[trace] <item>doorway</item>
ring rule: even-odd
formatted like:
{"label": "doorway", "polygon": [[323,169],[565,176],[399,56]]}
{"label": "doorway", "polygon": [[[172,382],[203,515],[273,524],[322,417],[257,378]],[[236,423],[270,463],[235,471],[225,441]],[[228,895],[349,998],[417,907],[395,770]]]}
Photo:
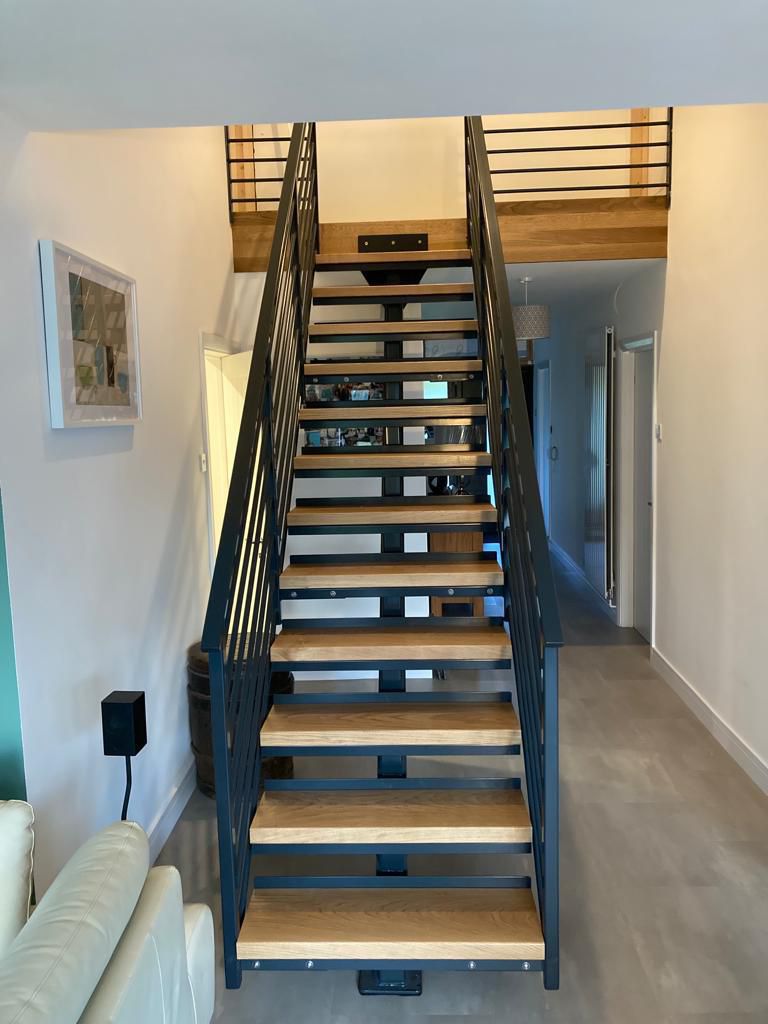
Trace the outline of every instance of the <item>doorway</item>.
{"label": "doorway", "polygon": [[551,388],[550,365],[548,361],[535,365],[535,377],[534,420],[533,427],[535,456],[546,534],[549,539],[551,532],[550,522],[551,512]]}
{"label": "doorway", "polygon": [[238,351],[232,342],[215,335],[203,334],[201,338],[201,362],[203,409],[204,457],[206,473],[209,520],[209,553],[211,572],[214,566],[227,500],[232,469],[241,422],[252,355],[251,351]]}
{"label": "doorway", "polygon": [[635,350],[633,357],[634,365],[634,471],[633,478],[634,512],[633,561],[634,611],[634,627],[650,644],[652,631],[652,563],[653,541],[653,464],[654,350],[651,340],[651,346]]}

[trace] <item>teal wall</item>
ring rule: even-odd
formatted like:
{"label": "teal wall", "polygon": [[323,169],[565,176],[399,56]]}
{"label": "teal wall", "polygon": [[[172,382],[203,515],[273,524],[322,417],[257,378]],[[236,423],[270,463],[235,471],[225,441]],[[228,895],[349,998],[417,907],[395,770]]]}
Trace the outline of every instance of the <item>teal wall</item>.
{"label": "teal wall", "polygon": [[22,799],[26,796],[20,714],[12,629],[12,623],[3,522],[2,499],[0,495],[0,799]]}

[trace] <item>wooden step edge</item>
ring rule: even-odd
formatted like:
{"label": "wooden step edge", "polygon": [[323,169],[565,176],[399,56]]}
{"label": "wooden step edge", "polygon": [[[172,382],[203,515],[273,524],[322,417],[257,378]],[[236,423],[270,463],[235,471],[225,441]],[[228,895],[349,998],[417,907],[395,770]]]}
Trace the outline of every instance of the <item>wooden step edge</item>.
{"label": "wooden step edge", "polygon": [[294,457],[294,465],[296,469],[324,469],[367,468],[376,469],[422,467],[427,471],[433,469],[487,467],[491,467],[491,458],[489,453],[477,452],[438,453],[395,453],[391,454],[377,453],[372,454],[358,453],[351,453],[344,451],[333,455],[324,454],[298,455]]}
{"label": "wooden step edge", "polygon": [[480,588],[502,586],[504,581],[503,573],[500,567],[482,568],[475,564],[471,570],[456,567],[402,566],[389,565],[378,569],[361,564],[353,566],[331,567],[308,573],[305,566],[288,566],[280,576],[280,590],[316,590],[337,589],[344,590],[370,588],[390,589],[403,587]]}
{"label": "wooden step edge", "polygon": [[273,705],[261,730],[261,741],[264,746],[288,748],[311,746],[321,747],[392,746],[514,746],[521,742],[520,724],[512,705],[483,705],[482,719],[477,718],[476,705],[458,704],[430,705],[410,705],[402,706],[375,704],[295,705]]}
{"label": "wooden step edge", "polygon": [[306,378],[317,378],[346,375],[361,381],[376,380],[378,375],[434,374],[438,378],[447,374],[470,373],[482,373],[483,365],[481,359],[457,359],[453,362],[429,359],[407,360],[378,360],[373,359],[365,361],[317,361],[305,363],[304,372]]}
{"label": "wooden step edge", "polygon": [[388,252],[318,253],[315,260],[316,267],[341,266],[358,266],[374,264],[388,264],[411,263],[431,265],[467,265],[471,260],[471,253],[468,248],[459,249]]}
{"label": "wooden step edge", "polygon": [[403,419],[466,420],[474,418],[484,418],[487,414],[485,404],[476,404],[456,405],[451,403],[395,406],[389,405],[380,406],[378,402],[359,401],[353,406],[303,407],[299,413],[299,422],[358,421],[373,419],[399,420]]}
{"label": "wooden step edge", "polygon": [[472,282],[399,285],[317,286],[312,290],[313,301],[328,303],[337,301],[341,304],[345,302],[356,302],[378,304],[379,300],[387,300],[392,301],[402,299],[410,302],[452,300],[460,301],[465,300],[471,301],[474,297],[474,286]]}
{"label": "wooden step edge", "polygon": [[315,323],[309,325],[309,338],[353,336],[355,337],[415,334],[419,336],[440,333],[476,333],[478,327],[476,319],[440,320],[378,321]]}
{"label": "wooden step edge", "polygon": [[375,506],[356,508],[337,507],[311,508],[297,507],[288,511],[288,526],[352,525],[443,524],[458,525],[495,524],[497,520],[496,509],[492,506],[465,506],[461,508],[449,509],[442,505],[433,509],[408,505],[400,507],[379,508]]}
{"label": "wooden step edge", "polygon": [[530,889],[411,889],[399,891],[378,889],[254,890],[237,941],[237,954],[240,959],[264,961],[289,959],[316,960],[544,960],[545,948],[539,917]]}
{"label": "wooden step edge", "polygon": [[356,792],[352,791],[299,793],[268,792],[263,795],[250,826],[250,842],[266,845],[288,843],[307,844],[447,843],[493,843],[526,844],[531,842],[532,830],[527,808],[519,790],[482,792],[461,790]]}

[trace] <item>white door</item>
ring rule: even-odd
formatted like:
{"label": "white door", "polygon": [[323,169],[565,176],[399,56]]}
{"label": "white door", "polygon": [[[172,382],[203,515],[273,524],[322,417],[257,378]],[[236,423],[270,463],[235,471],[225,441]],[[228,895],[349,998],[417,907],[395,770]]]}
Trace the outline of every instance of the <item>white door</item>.
{"label": "white door", "polygon": [[635,352],[634,359],[635,376],[634,381],[634,619],[635,628],[651,643],[652,599],[653,493],[652,459],[653,439],[654,355],[653,348]]}
{"label": "white door", "polygon": [[534,443],[537,471],[545,525],[547,536],[550,537],[551,445],[551,391],[549,362],[535,366],[534,427]]}
{"label": "white door", "polygon": [[229,354],[204,347],[204,399],[210,523],[209,537],[211,564],[213,568],[225,511],[233,462],[238,438],[251,359],[251,351]]}

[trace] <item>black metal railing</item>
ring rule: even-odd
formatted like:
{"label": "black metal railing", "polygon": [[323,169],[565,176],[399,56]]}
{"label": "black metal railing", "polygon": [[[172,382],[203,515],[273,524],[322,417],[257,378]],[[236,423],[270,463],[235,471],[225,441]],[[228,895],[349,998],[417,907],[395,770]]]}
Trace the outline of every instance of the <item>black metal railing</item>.
{"label": "black metal railing", "polygon": [[318,230],[318,204],[315,124],[301,122],[293,127],[248,381],[241,424],[201,645],[209,655],[212,727],[217,807],[226,984],[235,988],[241,980],[235,945],[250,892],[250,824],[258,799],[261,768],[259,733],[270,702],[270,649],[279,621],[279,575],[283,560],[295,454]]}
{"label": "black metal railing", "polygon": [[532,845],[537,894],[546,948],[544,979],[546,988],[557,988],[559,977],[558,649],[563,639],[534,461],[533,450],[492,183],[481,117],[465,118],[466,181],[468,232],[472,259],[480,350],[484,360],[489,440],[505,587],[505,615],[511,635],[518,710],[522,729],[526,787],[533,834]]}
{"label": "black metal railing", "polygon": [[287,166],[288,150],[292,135],[272,129],[266,134],[256,134],[257,125],[233,125],[225,127],[225,148],[230,218],[239,213],[251,213],[266,210],[274,211],[281,198],[281,186]]}
{"label": "black metal railing", "polygon": [[[512,137],[523,144],[509,145],[510,139],[505,138],[502,145],[487,149],[495,196],[544,196],[552,199],[552,193],[603,193],[664,196],[669,204],[671,192],[673,109],[668,107],[664,118],[587,123],[484,128],[484,135]],[[533,144],[547,136],[556,138],[558,144]],[[584,144],[584,132],[597,137]],[[573,162],[560,154],[574,154]]]}

